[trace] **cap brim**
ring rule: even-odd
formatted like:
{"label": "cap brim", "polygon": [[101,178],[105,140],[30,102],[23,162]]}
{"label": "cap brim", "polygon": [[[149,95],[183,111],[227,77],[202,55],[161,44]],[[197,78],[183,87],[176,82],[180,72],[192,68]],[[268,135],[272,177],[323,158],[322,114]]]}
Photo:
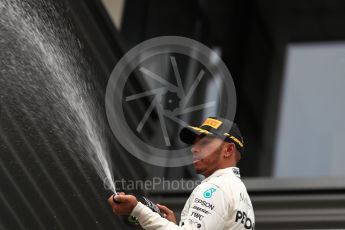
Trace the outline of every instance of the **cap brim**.
{"label": "cap brim", "polygon": [[191,126],[186,126],[188,127],[184,127],[180,132],[180,137],[181,141],[187,144],[194,144],[195,141],[198,136],[203,135],[208,135],[212,136],[214,135],[210,132],[203,132],[196,129]]}

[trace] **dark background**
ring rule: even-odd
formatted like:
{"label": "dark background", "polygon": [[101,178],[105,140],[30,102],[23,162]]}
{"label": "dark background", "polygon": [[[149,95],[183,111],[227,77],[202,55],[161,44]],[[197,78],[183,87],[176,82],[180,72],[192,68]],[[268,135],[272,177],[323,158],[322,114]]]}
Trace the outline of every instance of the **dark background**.
{"label": "dark background", "polygon": [[[294,0],[264,1],[220,0],[216,1],[130,0],[125,1],[120,29],[116,29],[100,0],[59,0],[35,3],[25,9],[35,11],[36,7],[48,11],[52,8],[57,10],[60,16],[52,19],[57,28],[69,27],[83,45],[81,51],[92,71],[87,80],[95,86],[94,95],[101,108],[100,120],[107,122],[104,111],[104,95],[108,79],[116,63],[128,50],[146,39],[164,35],[184,36],[201,42],[209,47],[219,47],[222,51],[222,59],[231,72],[237,90],[237,111],[235,121],[239,124],[246,141],[246,154],[240,164],[241,172],[250,194],[255,208],[257,229],[310,228],[345,228],[345,181],[332,178],[328,181],[288,179],[282,180],[272,179],[273,155],[287,44],[293,42],[338,41],[345,40],[345,2],[340,0],[320,1]],[[54,133],[49,123],[43,122],[46,116],[32,117],[34,113],[40,114],[40,108],[32,107],[27,97],[12,91],[4,83],[1,88],[0,127],[0,229],[129,229],[121,218],[114,216],[105,201],[110,194],[103,188],[103,184],[88,164],[80,160],[74,153],[83,150],[73,147],[76,133],[69,133],[67,142]],[[114,177],[141,180],[157,176],[169,179],[197,179],[191,166],[175,168],[162,168],[143,163],[125,151],[115,139],[109,129],[105,128],[114,168]],[[168,191],[158,189],[154,191],[143,191],[155,201],[165,203],[179,214],[190,191]],[[17,39],[5,30],[1,25],[1,37],[7,41]],[[133,123],[144,108],[139,107],[133,111]],[[7,64],[3,61],[1,78],[5,79]],[[130,84],[134,92],[142,89],[142,84]],[[30,110],[23,110],[21,103],[27,104]],[[50,100],[40,102],[49,107]],[[17,60],[27,60],[18,54]],[[2,44],[2,50],[11,49],[6,47]],[[2,60],[7,59],[2,51]]]}

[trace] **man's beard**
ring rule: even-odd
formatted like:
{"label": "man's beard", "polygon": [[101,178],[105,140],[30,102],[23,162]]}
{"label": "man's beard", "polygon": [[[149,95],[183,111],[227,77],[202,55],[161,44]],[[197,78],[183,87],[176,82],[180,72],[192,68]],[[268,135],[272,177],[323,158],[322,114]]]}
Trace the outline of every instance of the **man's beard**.
{"label": "man's beard", "polygon": [[[215,161],[208,162],[208,156],[213,155],[216,157],[213,159],[218,159],[216,160],[220,159],[218,158],[222,151],[223,143],[217,147],[217,149],[212,152],[207,154],[202,153],[198,156],[202,156],[194,158],[193,156],[193,164],[197,174],[202,174],[210,169],[212,170],[210,171],[215,171],[217,168],[214,165],[218,163],[219,162]],[[214,167],[215,167],[215,170],[211,168]]]}

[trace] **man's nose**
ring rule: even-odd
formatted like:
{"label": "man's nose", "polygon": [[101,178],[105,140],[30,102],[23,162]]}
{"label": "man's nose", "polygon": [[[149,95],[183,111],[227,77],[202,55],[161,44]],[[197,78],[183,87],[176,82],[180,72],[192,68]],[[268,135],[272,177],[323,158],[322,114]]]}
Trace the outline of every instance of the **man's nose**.
{"label": "man's nose", "polygon": [[194,154],[196,154],[200,152],[199,148],[196,148],[198,147],[194,145],[193,147],[192,145],[191,152]]}

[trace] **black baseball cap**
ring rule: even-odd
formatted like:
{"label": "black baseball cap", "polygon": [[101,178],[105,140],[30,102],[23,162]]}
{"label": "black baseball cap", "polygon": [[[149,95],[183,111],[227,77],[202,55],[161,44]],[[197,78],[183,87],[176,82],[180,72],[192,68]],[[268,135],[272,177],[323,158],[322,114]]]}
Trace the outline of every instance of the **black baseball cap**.
{"label": "black baseball cap", "polygon": [[244,143],[242,135],[236,123],[232,121],[225,119],[226,118],[209,117],[202,123],[200,127],[190,126],[184,127],[180,132],[180,139],[185,143],[190,144],[194,144],[196,138],[201,135],[208,136],[214,136],[222,139],[227,142],[234,143],[237,149],[240,153],[244,153]]}

